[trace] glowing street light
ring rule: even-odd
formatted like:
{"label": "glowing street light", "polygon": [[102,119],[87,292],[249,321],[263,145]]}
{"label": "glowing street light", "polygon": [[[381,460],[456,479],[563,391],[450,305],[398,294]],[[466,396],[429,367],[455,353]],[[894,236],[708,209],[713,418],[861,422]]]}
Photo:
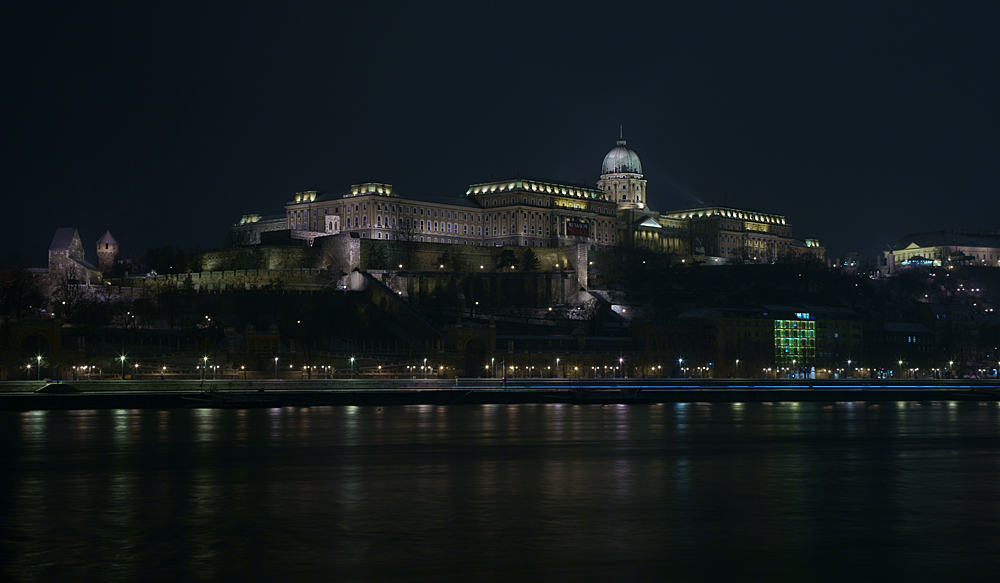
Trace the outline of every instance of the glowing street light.
{"label": "glowing street light", "polygon": [[277,371],[279,358],[276,356],[274,359],[274,378],[276,381],[277,377]]}

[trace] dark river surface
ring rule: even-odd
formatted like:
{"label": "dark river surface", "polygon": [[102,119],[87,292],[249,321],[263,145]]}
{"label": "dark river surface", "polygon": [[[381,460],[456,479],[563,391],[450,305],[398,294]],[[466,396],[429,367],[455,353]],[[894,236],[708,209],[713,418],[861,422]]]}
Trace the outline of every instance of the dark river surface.
{"label": "dark river surface", "polygon": [[996,580],[1000,574],[1000,406],[996,403],[912,403],[425,406],[250,409],[32,411],[0,413],[0,581],[913,581]]}

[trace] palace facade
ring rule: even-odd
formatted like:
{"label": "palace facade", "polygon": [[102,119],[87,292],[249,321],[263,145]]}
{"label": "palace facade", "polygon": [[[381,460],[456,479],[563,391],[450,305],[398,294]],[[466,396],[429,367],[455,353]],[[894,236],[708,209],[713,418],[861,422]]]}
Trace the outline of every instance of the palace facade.
{"label": "palace facade", "polygon": [[699,207],[662,213],[650,209],[647,204],[647,184],[638,155],[622,140],[605,156],[596,186],[521,177],[472,184],[462,196],[444,196],[401,191],[389,184],[377,182],[357,183],[344,192],[302,191],[285,204],[284,215],[245,215],[233,229],[235,243],[240,246],[267,243],[270,232],[279,231],[285,240],[298,240],[310,246],[316,238],[348,232],[359,238],[480,246],[567,247],[583,244],[593,251],[609,250],[618,245],[651,249],[656,252],[729,261],[772,262],[785,256],[811,252],[822,258],[822,247],[795,242],[785,216],[722,206]]}
{"label": "palace facade", "polygon": [[906,235],[890,250],[883,252],[887,263],[890,267],[910,265],[931,265],[936,266],[959,265],[985,266],[1000,267],[1000,231],[981,232],[954,231],[936,231]]}

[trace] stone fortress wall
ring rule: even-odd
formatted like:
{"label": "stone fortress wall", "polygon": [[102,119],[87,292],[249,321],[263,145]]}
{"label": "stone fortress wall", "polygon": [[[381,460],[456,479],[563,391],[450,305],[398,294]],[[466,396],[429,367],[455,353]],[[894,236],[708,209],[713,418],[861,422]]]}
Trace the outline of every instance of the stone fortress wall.
{"label": "stone fortress wall", "polygon": [[[586,287],[588,268],[588,252],[586,244],[560,248],[489,247],[361,239],[343,231],[338,235],[320,238],[313,247],[260,246],[208,252],[202,255],[202,271],[193,273],[139,276],[123,281],[121,285],[149,289],[172,286],[200,291],[242,290],[272,288],[307,290],[330,288],[358,290],[366,287],[363,278],[352,276],[356,270],[368,272],[395,292],[413,298],[441,292],[460,294],[470,278],[485,276],[482,289],[487,297],[495,295],[502,286],[499,281],[518,275],[530,293],[557,303],[571,301],[581,286]],[[496,266],[500,254],[506,250],[512,251],[518,262],[513,270]],[[523,271],[525,249],[531,249],[539,262],[534,272]]]}

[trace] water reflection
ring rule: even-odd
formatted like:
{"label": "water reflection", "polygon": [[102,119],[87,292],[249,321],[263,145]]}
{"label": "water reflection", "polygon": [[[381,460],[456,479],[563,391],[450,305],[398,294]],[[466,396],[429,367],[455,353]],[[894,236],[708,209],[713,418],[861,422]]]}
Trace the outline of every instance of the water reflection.
{"label": "water reflection", "polygon": [[201,580],[400,580],[509,580],[512,572],[527,580],[735,579],[756,580],[947,578],[994,570],[992,554],[1000,539],[1000,409],[995,403],[819,404],[698,404],[635,406],[531,405],[303,408],[244,410],[101,411],[2,413],[4,471],[0,476],[0,553],[4,579],[20,580]]}

